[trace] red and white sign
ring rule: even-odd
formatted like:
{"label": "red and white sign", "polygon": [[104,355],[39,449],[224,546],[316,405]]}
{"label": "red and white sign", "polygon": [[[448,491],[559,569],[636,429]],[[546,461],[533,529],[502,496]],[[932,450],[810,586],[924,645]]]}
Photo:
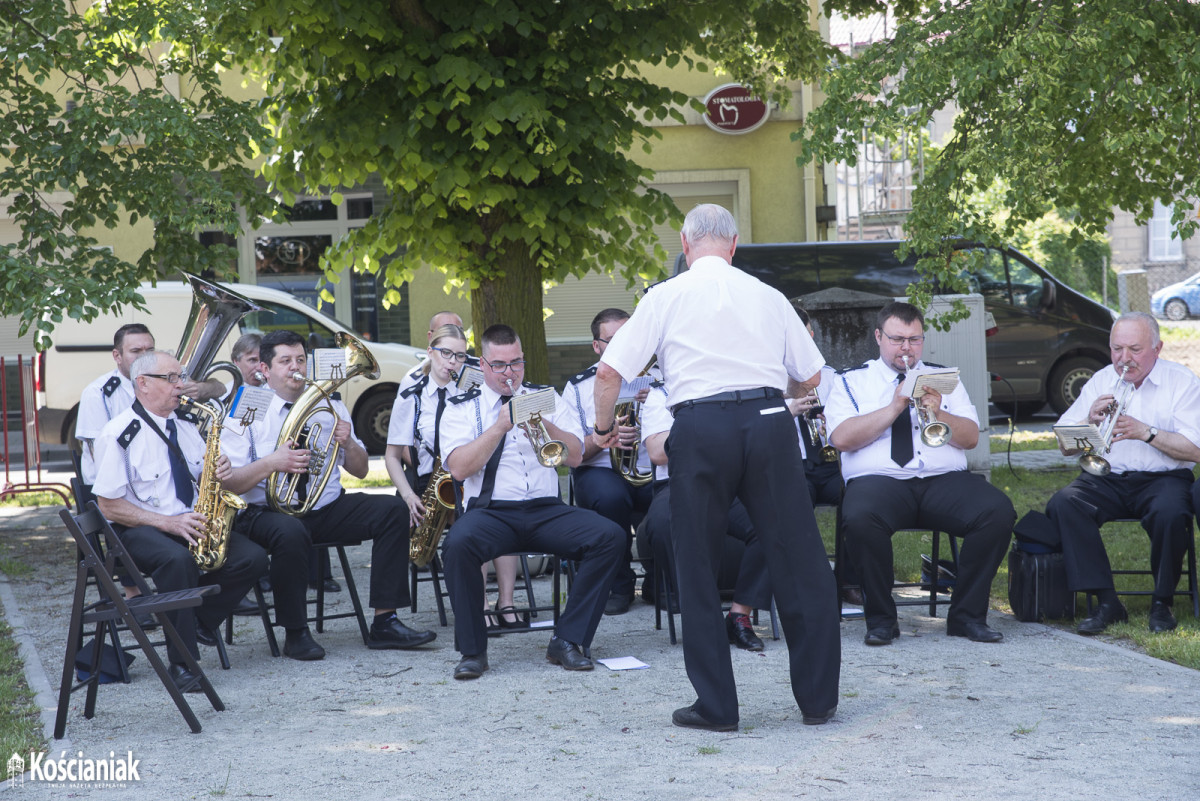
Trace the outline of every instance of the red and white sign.
{"label": "red and white sign", "polygon": [[730,134],[744,134],[756,129],[766,122],[769,116],[769,108],[764,101],[752,95],[749,90],[739,84],[725,84],[712,90],[704,99],[705,111],[704,119],[706,124],[715,131]]}

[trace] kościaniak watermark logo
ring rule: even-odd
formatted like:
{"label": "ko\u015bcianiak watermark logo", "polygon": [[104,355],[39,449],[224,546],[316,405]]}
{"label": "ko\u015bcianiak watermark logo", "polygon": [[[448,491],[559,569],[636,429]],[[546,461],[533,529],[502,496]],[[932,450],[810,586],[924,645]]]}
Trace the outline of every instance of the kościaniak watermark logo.
{"label": "ko\u015bcianiak watermark logo", "polygon": [[111,750],[107,757],[96,759],[84,756],[82,751],[69,758],[64,750],[56,758],[44,752],[30,752],[28,761],[14,752],[7,762],[9,787],[30,782],[52,783],[68,786],[86,786],[90,789],[111,788],[124,788],[130,782],[140,781],[139,759],[134,758],[131,751],[119,756]]}

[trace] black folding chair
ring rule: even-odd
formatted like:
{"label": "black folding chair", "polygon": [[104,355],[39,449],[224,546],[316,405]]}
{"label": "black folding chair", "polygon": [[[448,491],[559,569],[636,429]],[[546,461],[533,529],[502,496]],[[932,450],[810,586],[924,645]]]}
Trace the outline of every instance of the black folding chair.
{"label": "black folding chair", "polygon": [[[84,716],[89,719],[94,716],[97,691],[100,681],[103,646],[108,631],[120,622],[124,624],[135,639],[192,731],[197,734],[203,728],[182,694],[192,686],[178,688],[136,617],[138,612],[153,615],[169,640],[184,657],[186,666],[215,710],[222,711],[226,708],[197,662],[189,653],[166,612],[199,606],[204,596],[220,590],[214,585],[164,593],[153,593],[129,554],[93,501],[81,515],[73,516],[65,508],[60,515],[75,540],[82,558],[79,562],[53,737],[60,739],[64,736],[70,697],[77,690],[87,687]],[[75,684],[73,674],[84,625],[96,625],[88,677]],[[141,590],[141,596],[127,600],[112,576],[119,569],[127,571]],[[100,592],[100,600],[87,604],[86,599],[88,581],[94,581]],[[102,533],[108,546],[105,557],[100,556],[99,538]]]}

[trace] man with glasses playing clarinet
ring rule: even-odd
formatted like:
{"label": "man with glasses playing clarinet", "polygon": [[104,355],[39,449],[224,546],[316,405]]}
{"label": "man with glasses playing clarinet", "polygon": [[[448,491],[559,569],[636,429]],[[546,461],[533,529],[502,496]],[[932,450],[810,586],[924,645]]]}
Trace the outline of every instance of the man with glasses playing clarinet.
{"label": "man with glasses playing clarinet", "polygon": [[480,565],[504,553],[541,552],[580,562],[568,600],[546,652],[547,660],[568,670],[590,671],[594,664],[582,651],[590,646],[625,546],[625,533],[614,523],[589,510],[566,505],[560,498],[558,471],[553,467],[555,447],[532,442],[527,431],[537,430],[532,424],[514,425],[509,405],[517,395],[519,406],[541,391],[546,412],[542,419],[546,435],[566,450],[558,455],[561,465],[579,466],[582,449],[578,420],[553,388],[524,383],[524,358],[520,341],[512,327],[500,324],[489,327],[481,337],[483,385],[453,399],[442,420],[441,437],[446,466],[455,480],[462,482],[462,514],[447,535],[443,556],[447,586],[455,616],[456,647],[463,655],[453,674],[457,680],[475,679],[488,669],[486,631],[482,609],[484,588]]}

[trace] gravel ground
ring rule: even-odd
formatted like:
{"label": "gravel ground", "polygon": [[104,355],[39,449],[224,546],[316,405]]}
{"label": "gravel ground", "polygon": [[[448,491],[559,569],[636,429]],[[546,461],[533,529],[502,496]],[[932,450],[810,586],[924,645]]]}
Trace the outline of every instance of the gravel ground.
{"label": "gravel ground", "polygon": [[[95,758],[131,751],[140,762],[140,780],[118,788],[26,782],[7,791],[20,798],[83,797],[109,792],[130,799],[229,797],[316,799],[342,792],[366,799],[476,798],[512,794],[586,799],[729,798],[911,799],[961,797],[994,799],[1193,798],[1200,792],[1200,674],[1124,648],[992,614],[990,622],[1006,636],[998,646],[945,637],[943,620],[901,610],[902,639],[885,649],[864,646],[862,621],[844,621],[841,703],[833,723],[804,727],[789,690],[785,646],[759,627],[768,644],[763,654],[733,653],[742,711],[739,731],[720,735],[672,727],[671,710],[693,701],[680,649],[654,628],[653,609],[638,602],[627,615],[603,619],[592,651],[596,657],[634,656],[650,665],[642,671],[569,673],[544,661],[547,633],[514,634],[491,641],[489,672],[475,682],[455,682],[452,631],[439,627],[428,585],[422,585],[419,613],[403,617],[419,627],[437,629],[438,640],[420,652],[373,652],[364,648],[353,620],[334,621],[318,639],[329,653],[315,664],[270,658],[258,620],[238,617],[230,671],[220,671],[214,652],[205,648],[202,661],[228,710],[215,713],[200,696],[189,696],[204,728],[191,735],[143,657],[133,663],[133,684],[101,686],[96,718],[82,719],[83,696],[73,697],[66,736],[51,752]],[[20,643],[47,722],[53,715],[73,581],[73,545],[52,510],[0,510],[0,535],[33,571],[31,578],[0,581],[0,601]],[[367,593],[369,546],[351,551],[362,596]],[[550,582],[541,578],[535,591],[545,599]]]}

